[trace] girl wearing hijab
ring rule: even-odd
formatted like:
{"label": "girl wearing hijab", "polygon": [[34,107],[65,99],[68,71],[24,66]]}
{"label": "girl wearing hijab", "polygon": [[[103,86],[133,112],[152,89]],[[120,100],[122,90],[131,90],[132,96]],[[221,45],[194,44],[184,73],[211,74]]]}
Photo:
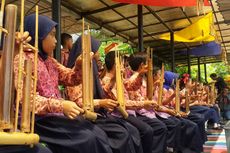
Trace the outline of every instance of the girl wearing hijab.
{"label": "girl wearing hijab", "polygon": [[[93,80],[94,80],[93,84],[94,98],[95,110],[98,114],[98,118],[95,122],[99,127],[107,133],[109,139],[109,143],[114,153],[141,153],[143,152],[140,140],[139,131],[138,133],[137,129],[127,122],[123,120],[111,115],[107,110],[111,111],[118,106],[117,102],[113,100],[109,99],[105,99],[105,95],[99,78],[97,60],[99,60],[98,54],[98,50],[100,46],[100,42],[92,37],[91,38],[91,49],[94,53],[93,66]],[[82,37],[80,36],[74,44],[69,57],[67,66],[70,68],[73,68],[75,62],[82,51]],[[67,86],[67,94],[70,100],[75,101],[81,108],[82,104],[82,84],[77,86]]]}
{"label": "girl wearing hijab", "polygon": [[[55,48],[56,45],[55,30],[56,23],[45,16],[39,15],[39,34],[38,47],[39,51],[38,64],[38,69],[37,92],[35,104],[36,121],[35,122],[35,132],[40,135],[40,140],[45,143],[55,153],[112,153],[111,149],[107,143],[108,142],[106,134],[99,128],[88,121],[85,120],[78,116],[84,111],[75,104],[75,102],[63,100],[58,89],[58,82],[70,85],[75,85],[81,83],[81,66],[79,61],[75,63],[74,69],[69,69],[63,66],[50,56]],[[35,34],[35,14],[25,17],[24,30],[28,31],[32,39],[30,44],[34,46]],[[17,76],[19,61],[19,55],[17,55],[14,60],[14,65],[15,81],[17,81]],[[34,63],[34,56],[31,52],[25,51],[23,57],[22,61],[31,59]],[[24,62],[20,64],[24,65]]]}

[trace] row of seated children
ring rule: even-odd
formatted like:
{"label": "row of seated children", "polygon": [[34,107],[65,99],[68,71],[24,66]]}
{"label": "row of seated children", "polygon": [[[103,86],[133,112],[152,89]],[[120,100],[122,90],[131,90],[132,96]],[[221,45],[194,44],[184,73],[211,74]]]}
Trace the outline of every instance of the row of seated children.
{"label": "row of seated children", "polygon": [[[195,133],[200,133],[202,141],[194,138],[193,142],[189,142],[193,139],[188,139],[188,144],[185,140],[181,141],[177,133],[181,133],[181,129],[177,127],[179,127],[179,123],[174,123],[180,121],[175,118],[171,120],[167,119],[169,114],[165,114],[161,112],[158,112],[158,116],[164,121],[160,121],[156,116],[156,111],[147,111],[140,107],[148,107],[149,103],[146,100],[146,95],[141,91],[147,91],[144,89],[137,91],[135,91],[142,88],[142,77],[146,71],[145,68],[142,68],[144,62],[142,58],[138,58],[138,57],[129,62],[134,71],[139,71],[131,77],[133,77],[124,83],[127,90],[128,90],[125,95],[127,100],[126,104],[129,114],[129,119],[124,120],[130,123],[138,129],[141,137],[142,145],[144,152],[151,150],[157,152],[161,152],[166,149],[166,146],[174,148],[176,150],[187,150],[189,145],[193,148],[202,150],[202,145],[205,141],[206,137],[204,129],[204,123],[205,119],[202,115],[189,113],[188,119],[192,120],[198,124],[197,130],[194,124],[196,130],[191,132],[189,136],[194,136],[197,137]],[[106,100],[111,99],[116,100],[115,75],[115,68],[114,64],[115,54],[116,53],[112,52],[107,54],[105,60],[106,70],[108,71],[102,80],[102,84]],[[80,106],[82,106],[81,101],[82,95],[81,90],[81,85],[73,87],[67,87],[68,96],[71,100],[76,102]],[[155,147],[157,142],[159,145],[153,149],[150,149],[149,144],[144,143],[148,139],[141,133],[145,133],[146,127],[146,123],[151,127],[146,129],[152,129],[155,134],[152,143]],[[80,54],[81,49],[79,49],[81,46],[81,36],[75,44],[73,49],[72,49],[70,57],[74,57],[69,59],[73,63]],[[193,123],[184,119],[180,119],[183,121],[182,136],[184,133],[184,137],[189,137],[185,135],[186,131],[192,131],[186,128],[192,127]],[[170,139],[167,139],[167,143],[163,138],[165,137],[157,131],[166,131],[165,126],[167,130],[167,136],[170,136]],[[116,118],[120,120],[122,116],[116,111],[109,114]],[[93,80],[95,80],[96,87],[94,89],[101,91],[101,83],[98,83],[97,78]],[[172,101],[175,94],[170,95],[167,99],[165,103]],[[94,74],[95,77],[98,77],[98,70],[94,70]],[[91,41],[96,43],[96,40],[92,39]],[[166,107],[163,108],[170,112]],[[110,130],[106,133],[111,134]],[[185,142],[183,147],[182,142]],[[196,144],[191,146],[192,143]],[[94,48],[93,44],[91,48]],[[107,118],[108,118],[108,111],[107,113]],[[97,63],[94,61],[95,65]],[[159,71],[154,71],[158,72],[159,75]],[[76,57],[72,56],[75,55]]]}
{"label": "row of seated children", "polygon": [[[145,86],[144,74],[146,73],[144,62],[136,56],[129,64],[135,72],[129,79],[124,80],[126,103],[129,116],[125,121],[116,109],[118,105],[116,98],[116,88],[114,64],[114,52],[109,52],[106,56],[106,66],[107,70],[106,74],[101,81],[99,77],[97,63],[98,54],[97,52],[100,44],[96,39],[91,39],[92,44],[91,48],[94,53],[93,61],[94,91],[94,99],[95,109],[99,116],[95,122],[88,121],[80,116],[83,112],[81,101],[82,97],[81,88],[82,79],[81,66],[81,59],[77,57],[81,54],[81,37],[75,43],[69,57],[67,64],[68,68],[63,66],[50,56],[55,48],[56,44],[55,31],[55,26],[58,25],[47,17],[39,15],[39,45],[38,76],[36,102],[36,111],[35,132],[40,135],[40,141],[46,144],[48,152],[61,153],[67,152],[72,153],[130,153],[166,153],[167,147],[172,148],[176,151],[181,152],[202,152],[202,146],[206,139],[204,128],[205,118],[203,114],[193,113],[183,117],[179,116],[174,116],[171,108],[175,94],[166,88],[164,91],[163,105],[158,111],[153,109],[158,105],[156,104],[158,85],[157,81],[160,71],[155,71],[153,79],[155,83],[154,101],[145,100],[146,94],[141,91]],[[25,17],[25,31],[28,31],[30,36],[26,32],[24,36],[26,42],[33,38],[29,43],[34,44],[35,14]],[[66,86],[68,93],[69,100],[62,99],[58,88],[58,84],[62,84]],[[17,80],[18,65],[20,61],[18,54],[14,60],[15,83]],[[33,60],[35,56],[25,49],[23,58]],[[12,151],[14,146],[2,151],[15,152],[24,152],[20,149]],[[174,79],[169,74],[169,79]],[[168,75],[165,74],[165,81]],[[38,148],[35,152],[39,152]]]}

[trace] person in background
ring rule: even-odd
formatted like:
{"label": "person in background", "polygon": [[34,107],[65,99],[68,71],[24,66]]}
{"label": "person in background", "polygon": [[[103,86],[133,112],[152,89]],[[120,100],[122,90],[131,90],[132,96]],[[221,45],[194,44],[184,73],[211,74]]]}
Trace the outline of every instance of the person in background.
{"label": "person in background", "polygon": [[219,78],[216,73],[213,73],[209,76],[213,79],[212,80],[216,81],[215,84],[215,85],[217,89],[218,95],[226,88],[227,88],[227,85],[222,77],[219,76]]}
{"label": "person in background", "polygon": [[61,54],[61,64],[64,64],[62,65],[67,66],[68,59],[69,57],[69,53],[72,48],[73,44],[73,41],[72,36],[66,33],[62,33],[61,36],[61,44],[63,48],[62,47]]}
{"label": "person in background", "polygon": [[220,95],[217,99],[218,104],[220,108],[220,112],[222,117],[224,118],[222,119],[230,120],[230,103],[229,90],[228,88],[224,88],[224,89]]}

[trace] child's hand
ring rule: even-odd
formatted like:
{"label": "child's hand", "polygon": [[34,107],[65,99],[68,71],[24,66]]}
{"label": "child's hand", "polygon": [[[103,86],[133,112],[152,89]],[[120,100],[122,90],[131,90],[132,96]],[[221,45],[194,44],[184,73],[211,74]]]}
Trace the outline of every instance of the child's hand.
{"label": "child's hand", "polygon": [[15,35],[16,42],[17,44],[22,43],[20,42],[26,43],[30,42],[32,38],[31,37],[30,35],[29,37],[29,32],[26,31],[26,33],[25,31],[21,37],[21,33],[20,32],[16,32]]}
{"label": "child's hand", "polygon": [[141,69],[140,69],[139,73],[142,75],[148,72],[148,66],[146,65],[142,65]]}
{"label": "child's hand", "polygon": [[146,109],[148,110],[155,109],[157,110],[159,107],[159,105],[155,102],[150,100],[146,100],[144,103],[145,110]]}
{"label": "child's hand", "polygon": [[[76,60],[75,66],[76,65],[82,65],[82,54],[79,56],[78,57]],[[90,56],[91,60],[90,58],[91,61],[94,57],[94,53],[92,52],[91,51]]]}
{"label": "child's hand", "polygon": [[99,106],[106,109],[111,112],[112,110],[113,112],[114,108],[118,107],[118,102],[111,99],[101,99],[99,102]]}
{"label": "child's hand", "polygon": [[76,117],[82,113],[84,113],[84,110],[77,106],[77,104],[71,101],[64,100],[63,103],[63,112],[65,116],[71,119],[75,119]]}
{"label": "child's hand", "polygon": [[27,45],[31,40],[32,39],[30,35],[29,37],[29,32],[26,31],[26,33],[25,31],[21,37],[21,33],[19,32],[17,32],[15,33],[16,45],[20,45],[18,44],[23,43],[23,50],[31,51],[32,49]]}

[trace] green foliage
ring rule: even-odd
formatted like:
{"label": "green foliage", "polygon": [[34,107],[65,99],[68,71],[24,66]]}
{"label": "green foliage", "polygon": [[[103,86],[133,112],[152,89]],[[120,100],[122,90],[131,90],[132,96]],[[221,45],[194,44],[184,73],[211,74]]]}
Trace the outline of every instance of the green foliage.
{"label": "green foliage", "polygon": [[114,43],[118,43],[118,45],[117,49],[123,54],[127,54],[129,55],[134,53],[134,51],[130,45],[126,43],[124,43],[118,40],[109,40],[111,41],[103,42],[102,42],[100,47],[99,50],[100,55],[102,63],[103,61],[104,63],[105,53],[105,48],[111,44]]}
{"label": "green foliage", "polygon": [[185,73],[188,73],[188,67],[186,66],[187,67],[183,66],[179,66],[181,67],[177,67],[175,68],[177,73],[179,73],[181,75]]}
{"label": "green foliage", "polygon": [[165,69],[165,71],[171,71],[171,65],[167,63],[164,63]]}
{"label": "green foliage", "polygon": [[[223,77],[223,78],[227,75],[228,75],[230,71],[229,70],[229,66],[224,64],[223,62],[219,62],[221,63],[216,63],[208,64],[206,65],[207,69],[207,81],[209,82],[211,81],[210,74],[215,73],[219,76]],[[198,70],[198,66],[196,65],[192,66],[191,67],[191,76],[194,80],[195,79],[197,78]],[[181,75],[188,72],[188,70],[187,66],[176,67],[176,72],[180,74]],[[204,82],[205,82],[205,74],[204,65],[200,65],[201,75],[201,81]]]}

